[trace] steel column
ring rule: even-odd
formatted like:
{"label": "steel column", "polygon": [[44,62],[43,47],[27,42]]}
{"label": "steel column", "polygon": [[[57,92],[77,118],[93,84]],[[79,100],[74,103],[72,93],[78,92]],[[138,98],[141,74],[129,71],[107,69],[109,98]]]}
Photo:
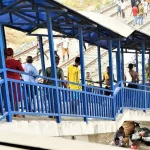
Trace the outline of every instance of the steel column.
{"label": "steel column", "polygon": [[38,36],[39,40],[40,52],[41,63],[42,69],[42,73],[44,76],[45,72],[45,62],[44,55],[43,42],[42,36]]}
{"label": "steel column", "polygon": [[4,49],[6,45],[4,30],[3,24],[2,26],[0,23],[0,66],[2,70],[3,68],[2,79],[4,79],[4,82],[2,86],[3,86],[4,99],[5,105],[5,109],[7,113],[8,111],[8,114],[6,118],[8,122],[11,122],[12,121],[12,117],[10,103],[9,93],[8,86],[7,76],[6,71],[5,58],[4,53]]}
{"label": "steel column", "polygon": [[120,49],[120,41],[121,40],[117,41],[117,65],[116,63],[117,69],[117,81],[121,81],[122,80],[121,69],[121,62]]}
{"label": "steel column", "polygon": [[[97,49],[98,53],[98,65],[99,77],[99,81],[102,81],[102,77],[101,66],[101,56],[100,47],[98,45]],[[102,83],[100,83],[101,88],[102,87]]]}
{"label": "steel column", "polygon": [[117,80],[117,82],[119,78],[118,75],[118,63],[117,52],[115,52],[116,60],[116,68]]}
{"label": "steel column", "polygon": [[[113,83],[114,79],[113,74],[113,67],[112,52],[112,40],[108,40],[108,47],[109,61],[109,74],[110,80],[111,90],[113,90],[113,93],[110,95],[114,96],[114,87]],[[113,104],[113,114],[115,120],[116,117],[116,102],[114,99]]]}
{"label": "steel column", "polygon": [[[142,84],[145,85],[145,43],[143,40],[141,44],[143,45],[141,45],[142,47]],[[145,110],[143,111],[146,111],[147,105],[146,91],[146,87],[144,86],[145,95],[144,96]]]}
{"label": "steel column", "polygon": [[121,69],[122,67],[122,79],[124,82],[124,55],[123,48],[121,48],[121,54],[122,64]]}
{"label": "steel column", "polygon": [[138,52],[136,50],[136,71],[138,74]]}
{"label": "steel column", "polygon": [[50,11],[46,12],[47,23],[48,37],[50,52],[51,63],[52,77],[54,80],[53,85],[54,85],[56,89],[55,92],[55,96],[54,96],[56,101],[55,106],[56,113],[58,113],[58,117],[57,115],[56,119],[59,124],[61,121],[60,106],[59,99],[58,84],[57,80],[56,65],[55,60],[54,45],[53,37],[52,26],[52,22],[50,12],[48,12]]}
{"label": "steel column", "polygon": [[142,84],[146,85],[145,84],[145,42],[142,42]]}
{"label": "steel column", "polygon": [[111,89],[114,90],[113,80],[114,82],[113,73],[113,66],[112,53],[112,40],[108,40],[108,46],[109,60],[109,66],[110,70],[109,68],[110,76],[110,81]]}
{"label": "steel column", "polygon": [[84,121],[88,122],[87,113],[87,109],[86,94],[86,87],[85,74],[85,70],[84,59],[84,55],[83,42],[83,38],[82,27],[78,27],[79,39],[79,43],[80,53],[80,57],[81,71],[81,77],[82,87],[82,91],[84,91],[83,96],[84,110],[85,118],[84,116]]}

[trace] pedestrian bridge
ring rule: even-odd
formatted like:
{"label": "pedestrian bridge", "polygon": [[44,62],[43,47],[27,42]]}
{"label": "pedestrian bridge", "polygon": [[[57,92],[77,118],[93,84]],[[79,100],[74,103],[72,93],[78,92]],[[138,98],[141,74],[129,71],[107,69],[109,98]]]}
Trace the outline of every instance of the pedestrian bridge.
{"label": "pedestrian bridge", "polygon": [[[45,0],[41,1],[30,0],[23,2],[13,0],[10,2],[4,0],[2,3],[3,7],[1,8],[0,21],[0,72],[1,76],[0,85],[0,101],[1,121],[5,118],[10,122],[12,122],[12,116],[17,114],[21,115],[54,117],[56,118],[57,123],[61,123],[63,117],[69,117],[82,118],[86,123],[90,118],[95,119],[99,119],[115,121],[118,115],[124,113],[124,109],[145,111],[142,113],[147,113],[150,107],[150,96],[149,87],[146,83],[145,78],[145,55],[149,54],[150,44],[149,42],[150,36],[132,28],[123,23],[104,16],[102,15],[90,13],[79,13],[64,6],[57,2],[52,0],[50,1]],[[4,50],[7,46],[6,43],[4,26],[8,26],[12,28],[26,32],[30,35],[39,37],[42,74],[45,72],[45,66],[42,37],[47,35],[49,44],[50,58],[50,63],[52,72],[52,76],[51,78],[43,76],[36,76],[15,70],[6,67],[5,63]],[[53,37],[63,37],[76,38],[79,40],[81,72],[81,83],[77,85],[80,86],[82,90],[74,90],[58,86],[60,82],[66,82],[69,84],[78,84],[67,81],[62,81],[57,78]],[[110,68],[110,72],[109,76],[110,80],[110,89],[104,89],[100,83],[100,87],[88,86],[85,79],[85,61],[84,56],[83,41],[91,44],[97,46],[98,64],[98,71],[99,83],[102,79],[102,75],[101,68],[102,68],[100,52],[102,47],[109,53],[108,65]],[[131,84],[136,84],[138,88],[136,89],[126,87],[124,83],[128,83],[124,81],[124,53],[132,53],[136,54],[136,70],[138,73],[138,55],[142,55],[142,84],[130,83]],[[9,72],[29,75],[38,78],[46,79],[52,81],[54,85],[48,85],[37,83],[26,82],[24,81],[7,78],[7,72]],[[116,66],[117,82],[114,86],[113,79],[114,81],[113,72],[113,64],[112,53],[116,53]],[[46,27],[48,31],[48,35],[38,34],[31,34],[34,30],[42,27]],[[53,30],[62,34],[64,35],[53,35]],[[109,92],[109,97],[105,94]]]}

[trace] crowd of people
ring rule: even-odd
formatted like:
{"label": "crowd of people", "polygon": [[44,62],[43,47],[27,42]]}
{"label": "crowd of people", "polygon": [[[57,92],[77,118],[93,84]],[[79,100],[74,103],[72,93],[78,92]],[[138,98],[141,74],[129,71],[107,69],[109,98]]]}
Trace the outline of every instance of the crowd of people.
{"label": "crowd of people", "polygon": [[[134,27],[136,25],[143,25],[143,21],[145,17],[147,17],[148,10],[150,10],[150,1],[148,0],[131,0],[131,6],[132,8],[131,15],[133,15],[133,23]],[[117,3],[117,15],[123,16],[121,17],[125,19],[126,15],[127,5],[127,0],[117,0],[116,5]]]}

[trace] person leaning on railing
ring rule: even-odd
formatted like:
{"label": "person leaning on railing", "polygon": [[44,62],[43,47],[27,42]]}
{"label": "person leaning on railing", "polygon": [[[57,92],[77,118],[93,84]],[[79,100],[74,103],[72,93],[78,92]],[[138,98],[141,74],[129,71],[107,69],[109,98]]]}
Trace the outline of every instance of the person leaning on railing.
{"label": "person leaning on railing", "polygon": [[[60,57],[57,55],[55,55],[56,67],[57,79],[62,80],[64,80],[64,74],[63,70],[59,67],[58,66],[60,61]],[[45,76],[51,78],[52,78],[52,71],[51,67],[47,67],[45,71]],[[53,81],[49,79],[48,81],[48,79],[44,79],[43,83],[45,84],[52,85],[53,85]],[[62,86],[63,85],[66,89],[67,87],[67,83],[65,82],[59,82],[58,86]]]}
{"label": "person leaning on railing", "polygon": [[[106,71],[103,75],[103,80],[98,83],[102,83],[101,84],[105,82],[106,85],[105,88],[106,89],[110,90],[110,70],[109,65],[106,69]],[[110,95],[111,93],[112,92],[106,91],[105,90],[105,95]],[[114,79],[114,75],[113,73],[113,78],[114,82],[118,82]]]}
{"label": "person leaning on railing", "polygon": [[[128,66],[129,70],[129,73],[132,79],[131,78],[131,82],[138,83],[139,83],[139,76],[137,72],[133,70],[133,65],[131,62]],[[137,85],[129,83],[128,86],[129,88],[133,88],[137,89],[139,87]]]}
{"label": "person leaning on railing", "polygon": [[[6,68],[12,69],[24,72],[24,70],[21,64],[18,60],[15,60],[13,56],[14,52],[12,48],[7,48],[3,50],[5,51],[4,52],[6,57]],[[17,106],[16,102],[17,104],[16,100],[18,99],[20,102],[20,91],[21,93],[20,89],[19,84],[16,83],[16,85],[13,81],[12,86],[12,87],[11,89],[11,85],[9,82],[8,84],[10,99],[10,101],[14,101],[14,111],[20,111],[15,109],[17,109],[16,104]],[[21,80],[20,75],[19,73],[7,71],[7,78],[18,80]],[[13,115],[16,117],[23,117],[23,116],[16,114],[18,115]],[[13,97],[11,97],[12,94],[10,93],[13,93]],[[17,90],[16,88],[15,84],[16,86],[17,84]]]}

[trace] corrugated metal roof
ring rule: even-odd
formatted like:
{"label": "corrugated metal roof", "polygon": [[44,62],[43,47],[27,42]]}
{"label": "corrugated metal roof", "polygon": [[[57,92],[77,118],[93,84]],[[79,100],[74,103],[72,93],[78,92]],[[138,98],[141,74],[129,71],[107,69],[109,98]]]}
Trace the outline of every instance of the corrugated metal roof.
{"label": "corrugated metal roof", "polygon": [[[103,15],[98,14],[90,12],[78,12],[63,5],[59,3],[54,0],[24,0],[24,3],[20,0],[2,0],[0,4],[0,23],[15,29],[20,30],[26,32],[31,32],[41,27],[45,28],[47,25],[46,11],[50,11],[51,19],[52,17],[53,30],[59,32],[68,36],[78,38],[78,25],[82,26],[83,34],[84,41],[97,46],[107,49],[108,45],[107,40],[111,39],[112,40],[118,39],[122,39],[121,47],[125,48],[129,47],[130,48],[136,49],[136,48],[140,49],[139,44],[135,40],[148,40],[149,36],[139,32],[125,24],[121,22],[116,19]],[[116,43],[114,40],[112,45],[113,49],[116,48]],[[135,43],[130,46],[130,43],[134,40]]]}
{"label": "corrugated metal roof", "polygon": [[104,27],[108,29],[113,31],[114,32],[119,34],[124,37],[127,37],[132,34],[135,30],[135,29],[118,20],[115,18],[110,17],[103,14],[100,14],[92,12],[85,12],[81,11],[80,13],[90,19]]}

